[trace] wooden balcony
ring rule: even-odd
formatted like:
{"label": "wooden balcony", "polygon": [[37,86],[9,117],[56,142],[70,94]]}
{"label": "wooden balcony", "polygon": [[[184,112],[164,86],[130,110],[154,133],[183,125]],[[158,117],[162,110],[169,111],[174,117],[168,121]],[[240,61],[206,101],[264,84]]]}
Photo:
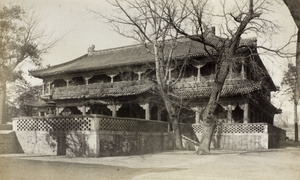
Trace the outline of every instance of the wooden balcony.
{"label": "wooden balcony", "polygon": [[57,87],[51,90],[51,94],[42,95],[42,98],[46,100],[53,99],[72,99],[91,98],[95,98],[112,96],[113,97],[133,95],[139,94],[147,91],[152,89],[154,85],[153,83],[147,80],[142,80],[144,81],[127,81],[108,83],[98,83],[82,85],[73,86]]}
{"label": "wooden balcony", "polygon": [[[152,81],[146,79],[144,80],[130,81],[126,81],[103,83],[85,84],[83,85],[69,86],[49,88],[47,94],[42,95],[41,98],[45,100],[70,99],[92,98],[109,97],[115,97],[122,96],[135,95],[143,93],[153,89],[155,85],[153,81]],[[197,77],[193,76],[188,78],[181,78],[172,88],[176,89],[195,88],[208,87],[213,83],[214,77],[214,73],[213,75]],[[240,84],[248,80],[242,78],[241,73],[231,73],[225,81],[225,85],[231,85]]]}

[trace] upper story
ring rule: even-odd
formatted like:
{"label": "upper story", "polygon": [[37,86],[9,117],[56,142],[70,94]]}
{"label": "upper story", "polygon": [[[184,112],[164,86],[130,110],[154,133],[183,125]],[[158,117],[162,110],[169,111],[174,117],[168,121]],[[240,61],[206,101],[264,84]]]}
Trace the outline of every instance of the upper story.
{"label": "upper story", "polygon": [[[135,45],[96,51],[92,47],[88,49],[88,53],[74,60],[47,68],[30,71],[33,76],[43,79],[43,93],[42,98],[47,100],[91,98],[112,97],[134,95],[153,90],[155,78],[155,64],[154,55],[147,50],[142,44]],[[179,93],[195,88],[199,91],[209,89],[211,83],[217,71],[216,61],[208,56],[207,51],[217,57],[218,55],[213,49],[209,48],[206,51],[203,44],[184,38],[179,38],[173,55],[174,63],[172,67],[168,72],[168,83],[173,84],[172,88]],[[226,80],[224,88],[230,88],[234,87],[235,91],[241,91],[241,93],[248,93],[259,89],[268,100],[270,99],[270,92],[277,90],[260,58],[256,50],[256,40],[250,39],[241,41],[245,47],[240,49],[237,53],[236,59],[231,63],[229,73]],[[212,37],[211,42],[216,41]]]}

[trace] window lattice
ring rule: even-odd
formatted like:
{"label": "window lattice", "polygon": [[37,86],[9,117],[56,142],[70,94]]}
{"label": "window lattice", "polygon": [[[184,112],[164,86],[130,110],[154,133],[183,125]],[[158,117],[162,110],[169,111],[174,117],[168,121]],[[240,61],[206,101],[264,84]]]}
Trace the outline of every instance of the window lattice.
{"label": "window lattice", "polygon": [[[218,125],[214,133],[264,133],[265,128],[264,124],[221,124],[223,125]],[[201,125],[199,124],[193,124],[192,126],[195,133],[202,133],[203,130]]]}
{"label": "window lattice", "polygon": [[68,118],[42,118],[32,119],[34,118],[23,119],[19,119],[17,122],[17,130],[20,131],[60,131],[81,130],[91,130],[91,119],[83,117],[82,118],[78,117],[72,117]]}

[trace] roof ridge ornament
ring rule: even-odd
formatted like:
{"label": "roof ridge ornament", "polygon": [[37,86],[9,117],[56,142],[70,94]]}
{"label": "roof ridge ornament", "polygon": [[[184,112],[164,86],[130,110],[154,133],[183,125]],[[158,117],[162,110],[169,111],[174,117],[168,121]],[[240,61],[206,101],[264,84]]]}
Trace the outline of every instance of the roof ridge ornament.
{"label": "roof ridge ornament", "polygon": [[95,50],[95,45],[91,45],[88,49],[88,53],[89,55],[93,53]]}

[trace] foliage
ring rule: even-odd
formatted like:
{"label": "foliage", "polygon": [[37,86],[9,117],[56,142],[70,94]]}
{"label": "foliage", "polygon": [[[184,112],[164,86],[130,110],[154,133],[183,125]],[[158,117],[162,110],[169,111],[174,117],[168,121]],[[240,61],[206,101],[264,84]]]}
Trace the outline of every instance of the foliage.
{"label": "foliage", "polygon": [[296,86],[296,91],[299,91],[295,94],[298,94],[298,99],[300,99],[300,10],[299,12],[300,4],[300,0],[283,0],[283,1],[286,5],[288,8],[295,23],[298,29],[298,34],[297,32],[298,39],[297,37],[296,51],[295,55],[296,55],[296,69],[297,81],[298,79]]}
{"label": "foliage", "polygon": [[29,60],[38,66],[40,63],[40,55],[45,52],[44,48],[38,44],[40,35],[36,32],[37,30],[37,23],[30,16],[28,19],[28,16],[20,6],[16,5],[9,7],[4,6],[0,11],[0,22],[1,26],[0,35],[0,70],[1,68],[0,79],[3,81],[14,81],[18,76],[11,75],[15,72],[17,66],[28,58],[30,58]]}
{"label": "foliage", "polygon": [[295,132],[295,142],[298,142],[298,112],[297,108],[299,101],[299,90],[297,72],[297,67],[290,63],[289,65],[288,63],[288,69],[284,74],[283,80],[282,83],[283,85],[287,85],[286,93],[290,94],[293,97],[289,100],[293,101],[294,107],[294,114]]}
{"label": "foliage", "polygon": [[3,121],[3,114],[8,113],[4,111],[5,107],[6,89],[7,82],[13,82],[17,80],[23,81],[23,73],[20,69],[21,66],[26,63],[31,63],[34,65],[39,66],[41,62],[41,55],[47,52],[50,48],[54,46],[57,40],[51,41],[51,35],[47,35],[45,31],[38,26],[40,21],[35,14],[34,9],[29,9],[26,12],[20,5],[12,5],[10,6],[4,6],[0,11],[0,125]]}
{"label": "foliage", "polygon": [[292,96],[291,100],[297,102],[300,100],[298,99],[297,98],[297,92],[298,94],[297,87],[297,75],[296,66],[290,63],[288,65],[288,70],[285,72],[284,73],[283,79],[281,84],[286,86],[285,91],[285,93],[292,95]]}
{"label": "foliage", "polygon": [[41,94],[41,90],[40,86],[33,86],[25,80],[24,79],[22,80],[18,79],[13,83],[9,83],[8,86],[9,91],[7,93],[7,119],[11,119],[12,117],[23,116],[27,116],[31,114],[32,114],[32,107],[27,105],[31,105],[34,103],[38,102]]}

